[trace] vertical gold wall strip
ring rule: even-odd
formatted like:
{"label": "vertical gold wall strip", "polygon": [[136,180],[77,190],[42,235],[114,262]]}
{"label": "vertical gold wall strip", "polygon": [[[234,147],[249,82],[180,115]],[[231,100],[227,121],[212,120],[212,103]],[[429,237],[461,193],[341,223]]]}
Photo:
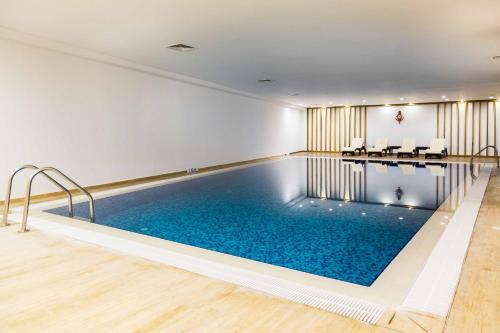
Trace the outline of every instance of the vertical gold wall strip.
{"label": "vertical gold wall strip", "polygon": [[346,109],[344,106],[343,111],[343,127],[344,125],[343,130],[344,136],[343,143],[341,147],[341,149],[346,146],[346,137],[347,139],[346,130]]}
{"label": "vertical gold wall strip", "polygon": [[314,109],[315,128],[315,136],[314,151],[317,151],[318,145],[318,124],[317,109]]}
{"label": "vertical gold wall strip", "polygon": [[[456,155],[460,155],[460,104],[458,103],[456,103],[457,117],[457,142]],[[458,185],[458,182],[457,183]]]}
{"label": "vertical gold wall strip", "polygon": [[479,101],[478,119],[478,150],[481,149],[481,144],[482,140],[481,133],[481,127],[482,104],[484,103],[480,102]]}
{"label": "vertical gold wall strip", "polygon": [[312,109],[311,111],[312,123],[313,125],[311,129],[311,150],[314,151],[316,150],[316,116],[315,109]]}
{"label": "vertical gold wall strip", "polygon": [[[490,145],[489,144],[489,118],[490,108],[490,104],[488,101],[486,104],[486,146]],[[489,149],[487,149],[486,152],[486,156],[489,156]]]}
{"label": "vertical gold wall strip", "polygon": [[437,130],[436,137],[438,138],[440,137],[439,133],[440,125],[439,119],[440,121],[439,113],[440,109],[439,107],[439,103],[437,103],[436,106],[437,106],[436,113],[436,122],[437,128],[436,126]]}
{"label": "vertical gold wall strip", "polygon": [[353,123],[353,137],[356,137],[357,129],[357,107],[354,108]]}
{"label": "vertical gold wall strip", "polygon": [[474,147],[475,139],[474,141],[475,135],[475,104],[473,101],[472,106],[472,123],[471,148],[471,155],[475,154],[474,153]]}
{"label": "vertical gold wall strip", "polygon": [[348,137],[348,146],[351,146],[352,130],[351,123],[352,109],[353,108],[349,107],[348,125],[349,132]]}
{"label": "vertical gold wall strip", "polygon": [[[325,113],[324,120],[325,118],[324,127],[324,151],[326,152],[328,149],[328,140],[327,142],[328,136],[328,110],[329,109],[325,108]],[[326,167],[326,160],[325,162],[325,169]],[[326,175],[326,170],[325,173]]]}
{"label": "vertical gold wall strip", "polygon": [[320,133],[319,150],[322,151],[323,149],[323,115],[323,109],[319,109],[320,126],[319,129]]}
{"label": "vertical gold wall strip", "polygon": [[337,141],[337,132],[338,134],[337,125],[337,108],[335,108],[333,109],[334,113],[334,130],[333,134],[334,138],[334,151],[336,151]]}
{"label": "vertical gold wall strip", "polygon": [[443,106],[443,139],[446,139],[446,115],[447,107],[447,103],[444,103]]}
{"label": "vertical gold wall strip", "polygon": [[[337,123],[338,129],[338,142],[337,140],[338,146],[338,150],[336,151],[340,151],[341,147],[341,128],[342,124],[341,111],[342,111],[340,108],[336,111],[338,111],[338,119]],[[340,191],[339,194],[340,196]],[[340,174],[340,171],[339,172]]]}
{"label": "vertical gold wall strip", "polygon": [[332,146],[332,138],[333,132],[332,123],[333,125],[332,116],[332,110],[330,107],[329,111],[330,117],[330,123],[329,140],[330,152],[332,152],[333,151]]}
{"label": "vertical gold wall strip", "polygon": [[[326,152],[328,149],[328,112],[328,108],[325,108],[324,111],[324,151]],[[327,164],[325,160],[325,177],[326,177],[326,164]],[[326,178],[325,178],[325,182],[326,182]],[[326,183],[325,184],[326,187]]]}
{"label": "vertical gold wall strip", "polygon": [[468,121],[467,123],[468,109],[469,103],[467,102],[465,103],[464,118],[464,155],[467,155],[467,135]]}
{"label": "vertical gold wall strip", "polygon": [[306,110],[306,120],[307,124],[306,131],[306,150],[309,151],[309,129],[310,125],[309,120],[310,109],[308,107]]}
{"label": "vertical gold wall strip", "polygon": [[311,119],[310,122],[311,126],[310,131],[310,151],[313,151],[314,137],[314,116],[313,109],[310,109],[310,115]]}
{"label": "vertical gold wall strip", "polygon": [[497,145],[497,103],[495,100],[493,103],[493,113],[494,131],[494,139],[493,143],[496,147]]}
{"label": "vertical gold wall strip", "polygon": [[[366,147],[366,143],[367,137],[366,139],[367,123],[367,108],[365,105],[364,110],[364,143]],[[365,184],[365,189],[366,187],[366,182]]]}
{"label": "vertical gold wall strip", "polygon": [[360,137],[362,132],[362,107],[360,107],[359,110],[359,133],[358,137]]}
{"label": "vertical gold wall strip", "polygon": [[449,149],[451,155],[452,154],[453,148],[453,104],[450,103],[450,121],[449,132],[450,150]]}

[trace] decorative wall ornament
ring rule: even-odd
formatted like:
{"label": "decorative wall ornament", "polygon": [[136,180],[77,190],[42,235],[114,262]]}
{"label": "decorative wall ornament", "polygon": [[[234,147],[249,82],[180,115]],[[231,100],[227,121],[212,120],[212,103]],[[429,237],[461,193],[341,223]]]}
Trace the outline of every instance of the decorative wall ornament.
{"label": "decorative wall ornament", "polygon": [[401,200],[403,193],[404,193],[402,189],[400,188],[402,187],[398,187],[394,192],[394,193],[399,201],[400,200]]}
{"label": "decorative wall ornament", "polygon": [[395,120],[399,123],[397,124],[402,124],[400,123],[404,120],[404,116],[402,115],[402,111],[398,111],[395,117]]}

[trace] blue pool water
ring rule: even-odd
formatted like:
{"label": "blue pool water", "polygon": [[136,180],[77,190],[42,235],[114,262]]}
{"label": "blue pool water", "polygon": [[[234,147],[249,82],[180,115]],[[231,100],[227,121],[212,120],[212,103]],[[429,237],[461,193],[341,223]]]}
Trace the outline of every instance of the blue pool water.
{"label": "blue pool water", "polygon": [[[339,160],[327,162],[319,168],[316,159],[293,158],[190,179],[138,191],[95,200],[96,223],[189,245],[365,286],[369,286],[426,222],[445,197],[435,190],[443,177],[434,177],[424,168],[416,168],[415,174],[408,176],[397,167],[389,167],[387,172],[366,164],[364,172],[356,172],[354,168]],[[75,215],[88,217],[88,203],[75,204]],[[66,207],[48,210],[54,214],[66,215]],[[397,186],[403,192],[398,199]],[[382,203],[391,203],[388,207]]]}

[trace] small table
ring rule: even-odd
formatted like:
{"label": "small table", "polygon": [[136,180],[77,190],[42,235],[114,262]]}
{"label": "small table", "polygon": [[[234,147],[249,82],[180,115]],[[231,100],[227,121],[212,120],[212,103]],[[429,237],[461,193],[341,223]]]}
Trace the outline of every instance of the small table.
{"label": "small table", "polygon": [[427,146],[418,146],[415,148],[416,156],[417,157],[419,157],[420,150],[425,150],[430,148]]}
{"label": "small table", "polygon": [[398,149],[402,148],[400,147],[402,146],[391,145],[393,146],[389,146],[388,145],[387,150],[389,154],[389,155],[393,155],[393,153],[394,155],[393,150]]}

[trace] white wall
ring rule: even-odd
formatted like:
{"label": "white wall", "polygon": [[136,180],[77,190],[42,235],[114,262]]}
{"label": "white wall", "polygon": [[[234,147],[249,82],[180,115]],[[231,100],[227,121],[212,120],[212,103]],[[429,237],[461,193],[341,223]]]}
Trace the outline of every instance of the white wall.
{"label": "white wall", "polygon": [[[415,106],[406,106],[370,107],[367,111],[367,144],[371,146],[375,143],[376,139],[381,137],[388,138],[389,145],[401,145],[404,138],[415,138],[418,146],[428,146],[431,139],[436,137],[436,105],[417,105]],[[402,111],[404,119],[399,125],[395,118],[398,111]]]}
{"label": "white wall", "polygon": [[[90,185],[160,174],[169,172],[275,155],[305,149],[305,111],[286,108],[282,105],[211,88],[170,79],[161,76],[0,39],[0,138],[2,145],[0,168],[0,201],[4,196],[4,190],[8,174],[17,166],[27,163],[56,166],[84,185]],[[36,187],[36,192],[54,191],[53,187],[43,184]],[[14,194],[20,196],[20,186],[16,186]]]}

